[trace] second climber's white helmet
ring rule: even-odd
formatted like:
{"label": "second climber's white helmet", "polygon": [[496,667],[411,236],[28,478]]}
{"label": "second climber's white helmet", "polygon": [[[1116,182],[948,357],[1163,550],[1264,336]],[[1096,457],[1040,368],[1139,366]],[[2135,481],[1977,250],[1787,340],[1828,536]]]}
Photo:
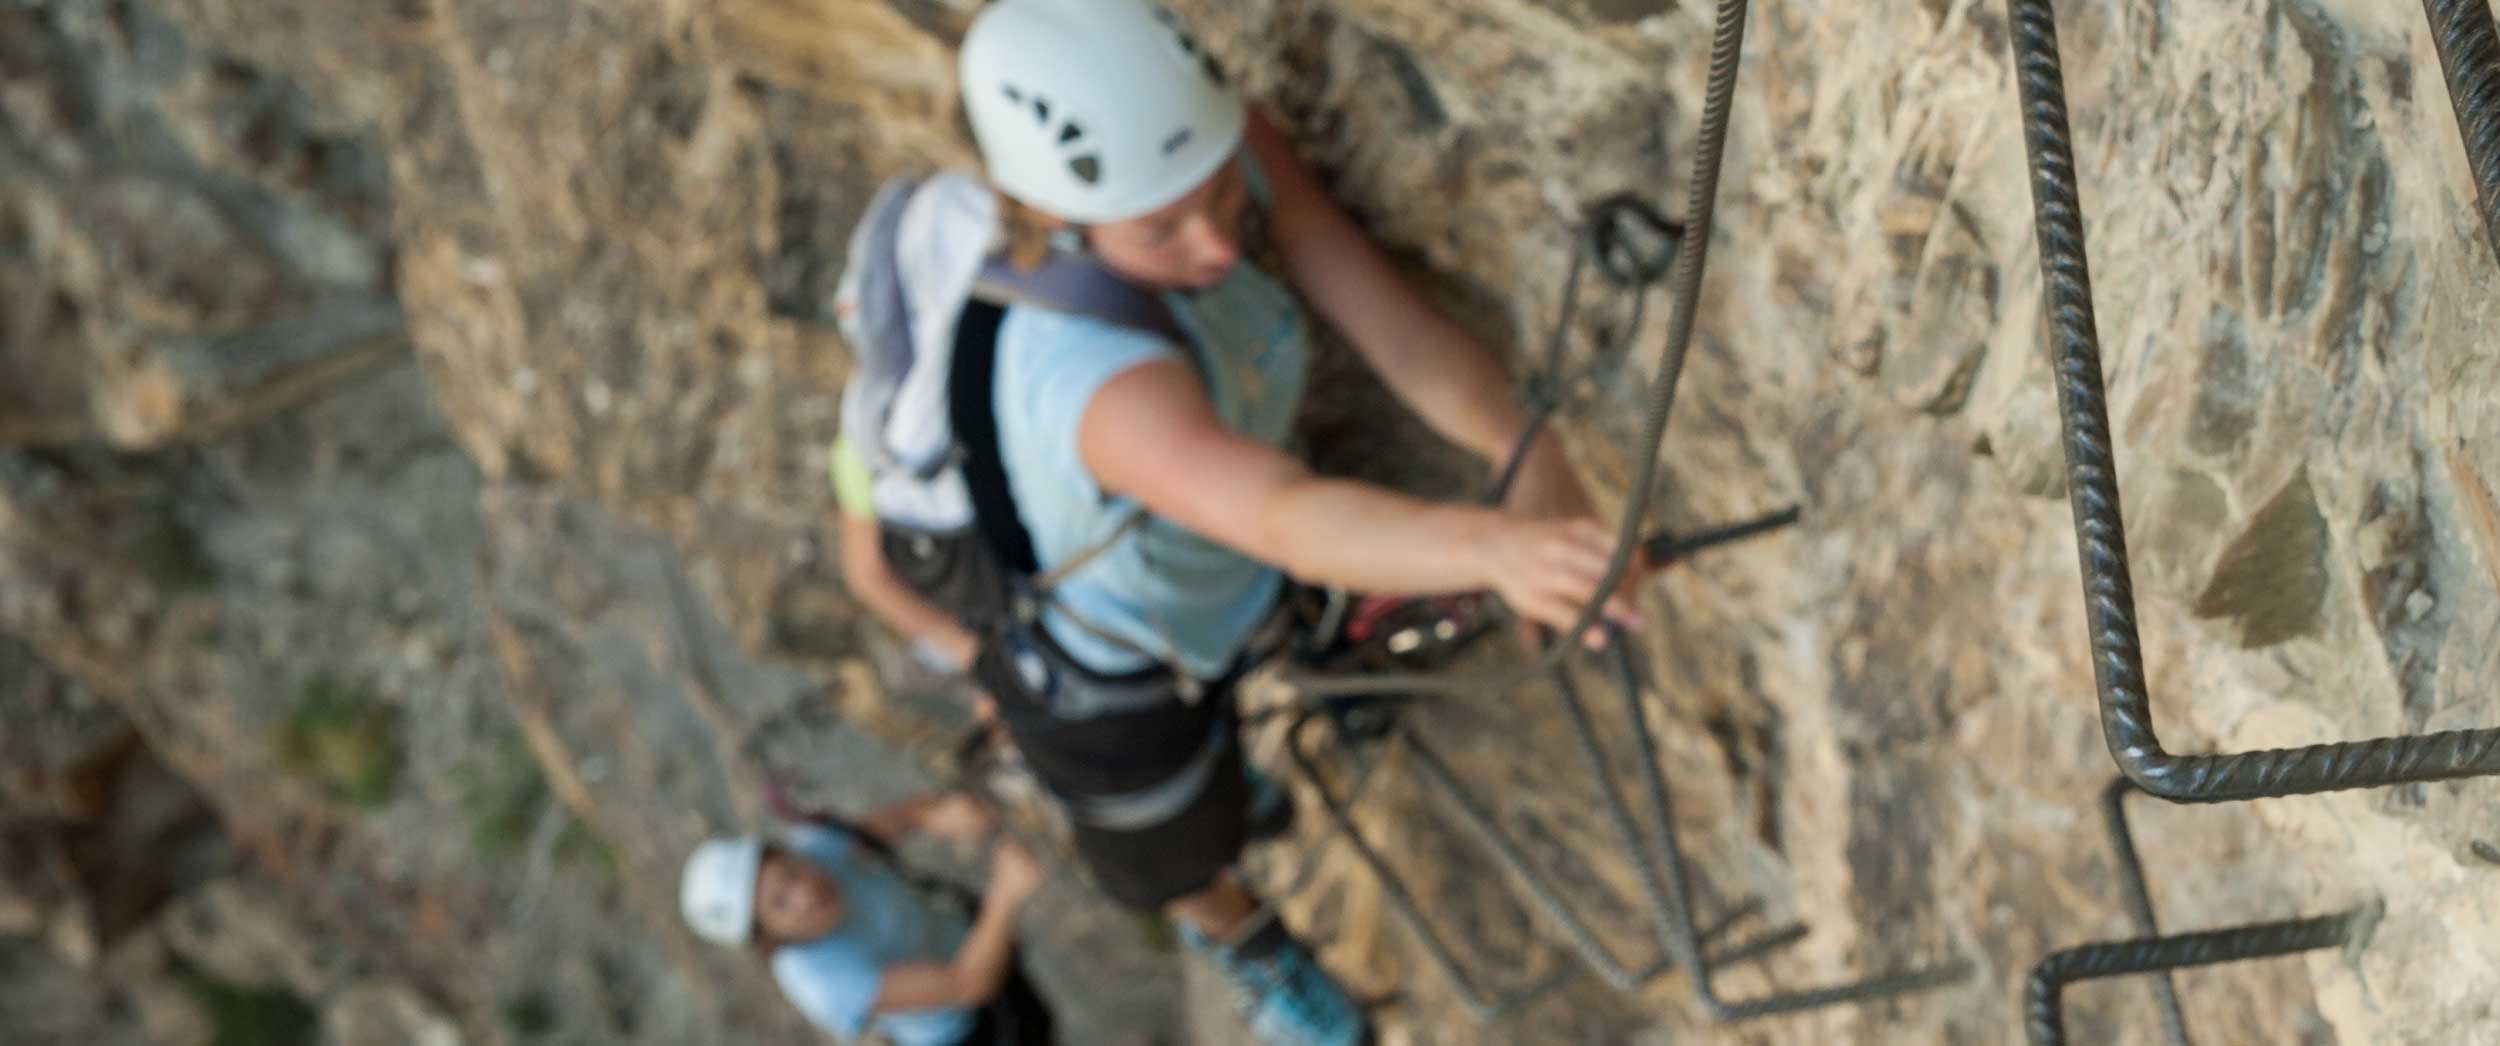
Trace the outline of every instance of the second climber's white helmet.
{"label": "second climber's white helmet", "polygon": [[746,942],[752,935],[757,881],[765,847],[762,839],[755,837],[706,840],[688,858],[681,881],[681,911],[690,928],[699,936],[717,945],[737,945]]}
{"label": "second climber's white helmet", "polygon": [[1239,147],[1246,121],[1245,108],[1200,46],[1168,11],[1144,0],[997,0],[975,17],[961,49],[960,76],[966,109],[991,181],[1011,198],[1079,225],[1117,221],[1144,215],[1177,200],[1220,169]]}

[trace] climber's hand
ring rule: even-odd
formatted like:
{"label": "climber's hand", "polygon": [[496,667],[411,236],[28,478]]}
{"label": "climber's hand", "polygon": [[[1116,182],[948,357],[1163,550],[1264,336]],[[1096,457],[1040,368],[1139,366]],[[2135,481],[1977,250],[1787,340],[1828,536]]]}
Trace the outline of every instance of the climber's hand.
{"label": "climber's hand", "polygon": [[[1613,535],[1606,526],[1590,518],[1536,519],[1506,515],[1476,554],[1482,557],[1488,583],[1522,619],[1557,630],[1572,626],[1602,580],[1614,546]],[[1604,617],[1622,627],[1638,627],[1641,621],[1627,594],[1620,587],[1605,598]],[[1581,640],[1592,649],[1605,645],[1605,630],[1591,627]],[[1637,562],[1625,574],[1626,579],[1640,576]]]}

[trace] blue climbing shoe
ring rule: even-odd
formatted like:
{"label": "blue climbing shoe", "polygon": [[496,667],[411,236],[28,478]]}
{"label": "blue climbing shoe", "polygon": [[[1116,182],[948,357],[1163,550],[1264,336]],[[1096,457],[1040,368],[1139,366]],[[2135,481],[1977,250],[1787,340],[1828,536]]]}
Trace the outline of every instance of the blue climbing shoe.
{"label": "blue climbing shoe", "polygon": [[1370,1025],[1340,985],[1318,963],[1315,957],[1272,916],[1259,916],[1267,921],[1246,939],[1228,946],[1214,944],[1185,924],[1178,929],[1186,945],[1210,958],[1225,976],[1236,1008],[1254,1038],[1267,1046],[1369,1046],[1373,1040]]}

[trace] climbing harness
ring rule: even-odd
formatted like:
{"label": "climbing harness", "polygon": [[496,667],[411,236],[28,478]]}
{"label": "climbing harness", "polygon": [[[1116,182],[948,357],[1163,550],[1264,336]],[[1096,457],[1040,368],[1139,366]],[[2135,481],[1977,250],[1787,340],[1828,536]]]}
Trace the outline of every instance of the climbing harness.
{"label": "climbing harness", "polygon": [[2145,875],[2125,816],[2126,797],[2143,792],[2132,780],[2121,775],[2105,790],[2101,807],[2125,888],[2130,912],[2141,938],[2091,944],[2055,952],[2035,966],[2026,988],[2026,1012],[2033,1046],[2061,1046],[2066,1041],[2060,995],[2064,986],[2077,981],[2133,974],[2149,975],[2169,1046],[2191,1046],[2185,1018],[2169,974],[2171,970],[2338,947],[2356,947],[2366,941],[2382,910],[2376,902],[2331,915],[2245,925],[2218,930],[2170,936],[2159,935]]}
{"label": "climbing harness", "polygon": [[[2500,729],[2462,730],[2237,753],[2193,755],[2166,752],[2155,735],[2138,636],[2054,16],[2051,0],[2007,0],[2059,402],[2101,719],[2108,749],[2124,777],[2105,797],[2112,838],[2128,880],[2130,906],[2144,938],[2085,946],[2051,954],[2032,973],[2026,1005],[2033,1043],[2063,1042],[2059,989],[2075,980],[2159,971],[2154,987],[2170,1042],[2186,1044],[2185,1020],[2165,971],[2344,945],[2366,937],[2376,905],[2340,914],[2167,937],[2156,934],[2143,875],[2124,822],[2123,797],[2131,789],[2182,803],[2224,802],[2500,774]],[[2500,41],[2487,0],[2424,0],[2496,262],[2500,262]]]}

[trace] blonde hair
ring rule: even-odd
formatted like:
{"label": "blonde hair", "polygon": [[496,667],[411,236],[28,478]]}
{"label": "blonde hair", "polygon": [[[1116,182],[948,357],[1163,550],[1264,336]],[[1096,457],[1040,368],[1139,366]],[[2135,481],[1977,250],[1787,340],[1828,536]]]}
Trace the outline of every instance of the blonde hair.
{"label": "blonde hair", "polygon": [[998,202],[999,224],[1005,250],[1010,264],[1019,271],[1032,272],[1043,265],[1052,249],[1051,238],[1062,228],[1041,212],[1004,194],[993,190]]}
{"label": "blonde hair", "polygon": [[[1000,242],[1013,268],[1026,273],[1040,268],[1053,250],[1053,239],[1062,232],[1077,232],[1074,228],[993,188],[992,192],[997,202]],[[1255,199],[1244,215],[1240,244],[1244,258],[1267,272],[1282,272],[1282,256],[1272,235],[1269,216],[1263,203]]]}

